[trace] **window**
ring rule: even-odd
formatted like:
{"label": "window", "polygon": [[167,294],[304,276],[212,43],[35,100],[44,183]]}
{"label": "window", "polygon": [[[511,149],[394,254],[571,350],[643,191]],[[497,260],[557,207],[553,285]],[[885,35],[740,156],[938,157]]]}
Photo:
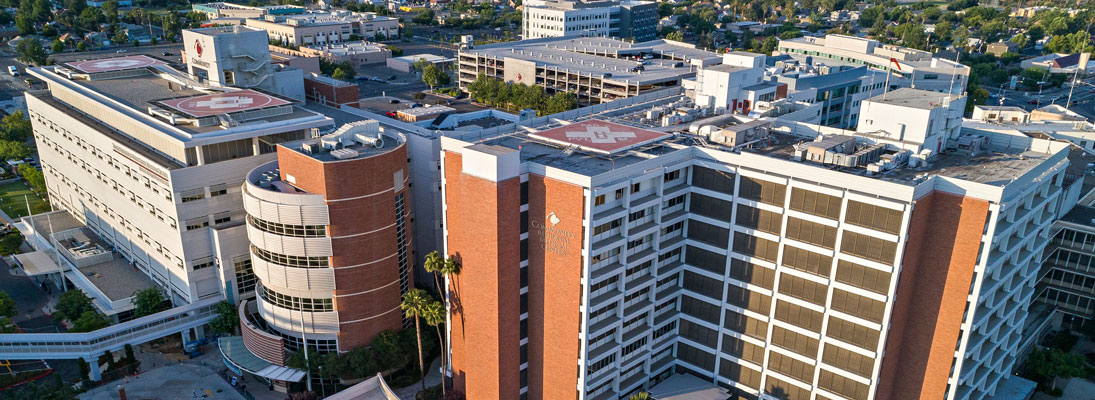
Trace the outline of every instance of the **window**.
{"label": "window", "polygon": [[285,236],[311,238],[326,237],[326,230],[324,225],[293,225],[270,222],[248,215],[247,222],[255,228],[268,233]]}
{"label": "window", "polygon": [[902,211],[895,210],[852,200],[849,200],[845,218],[845,222],[855,225],[873,229],[892,234],[899,234],[902,222]]}
{"label": "window", "polygon": [[236,276],[237,291],[241,296],[245,293],[255,291],[257,279],[253,271],[251,258],[246,255],[242,256],[239,256],[234,259],[234,265]]}
{"label": "window", "polygon": [[810,399],[810,391],[791,384],[772,376],[768,376],[765,382],[765,391],[770,394],[778,394],[785,398],[793,400]]}
{"label": "window", "polygon": [[753,389],[759,389],[761,378],[761,373],[750,368],[745,367],[725,359],[720,362],[720,368],[719,375],[724,378]]}
{"label": "window", "polygon": [[884,295],[888,293],[890,283],[891,273],[867,267],[851,262],[843,260],[838,260],[838,264],[836,276],[836,281]]}
{"label": "window", "polygon": [[304,268],[316,268],[327,267],[329,264],[327,256],[297,256],[285,255],[264,250],[252,245],[251,248],[252,254],[265,261],[285,266]]}
{"label": "window", "polygon": [[635,183],[631,185],[631,193],[635,193],[639,192],[642,188],[642,187],[641,183]]}
{"label": "window", "polygon": [[792,217],[788,217],[786,237],[792,239],[830,249],[835,248],[836,228],[813,222]]}
{"label": "window", "polygon": [[720,171],[698,166],[693,167],[692,185],[701,188],[721,193],[733,195],[734,191],[734,174],[729,172]]}
{"label": "window", "polygon": [[729,222],[731,219],[732,206],[730,202],[696,193],[693,193],[689,208],[690,212],[710,218],[722,221]]}
{"label": "window", "polygon": [[795,332],[779,326],[773,326],[772,337],[770,342],[775,345],[794,352],[797,354],[810,358],[816,358],[819,344],[819,340]]}
{"label": "window", "polygon": [[742,204],[737,206],[736,223],[741,226],[774,234],[779,235],[782,227],[782,216],[781,214],[763,210]]}
{"label": "window", "polygon": [[210,197],[215,197],[227,194],[227,185],[223,184],[210,187]]}
{"label": "window", "polygon": [[777,301],[776,307],[775,318],[793,325],[816,332],[820,332],[823,315],[820,313],[794,304],[783,301]]}
{"label": "window", "polygon": [[774,270],[763,267],[737,259],[731,259],[730,272],[730,278],[743,282],[759,286],[768,289],[772,289],[775,274]]}
{"label": "window", "polygon": [[594,202],[594,206],[599,206],[605,204],[605,195],[602,194],[595,197]]}
{"label": "window", "polygon": [[212,257],[205,257],[201,259],[191,261],[192,270],[197,270],[207,268],[213,266],[214,264]]}
{"label": "window", "polygon": [[780,279],[778,291],[782,294],[819,305],[823,307],[826,305],[828,286],[824,284],[814,282],[807,279],[784,273],[780,275]]}
{"label": "window", "polygon": [[740,197],[778,206],[784,206],[786,186],[780,184],[752,178],[746,177],[742,177],[740,183]]}
{"label": "window", "polygon": [[853,400],[866,400],[868,396],[869,388],[868,386],[857,382],[848,378],[843,377],[822,368],[818,382],[818,386],[829,391]]}
{"label": "window", "polygon": [[716,301],[722,301],[723,285],[721,281],[714,279],[686,270],[684,276],[682,286],[683,288],[708,297]]}
{"label": "window", "polygon": [[729,230],[727,229],[695,220],[690,220],[688,226],[688,237],[695,240],[720,248],[724,248],[728,244],[729,238]]}
{"label": "window", "polygon": [[293,310],[309,312],[322,312],[333,311],[333,299],[327,298],[308,298],[298,297],[282,294],[262,286],[259,293],[263,300],[279,307]]}
{"label": "window", "polygon": [[870,379],[872,375],[874,363],[874,359],[831,344],[826,344],[823,353],[823,362],[866,378]]}
{"label": "window", "polygon": [[885,309],[885,303],[874,300],[839,289],[834,289],[831,306],[832,309],[838,311],[870,321],[878,323],[882,322]]}
{"label": "window", "polygon": [[686,254],[685,261],[688,264],[719,275],[723,275],[725,271],[726,257],[727,256],[705,250],[690,245],[686,247]]}
{"label": "window", "polygon": [[[681,312],[685,314],[707,322],[713,324],[718,324],[720,317],[720,307],[694,298],[687,295],[681,295]],[[590,319],[594,318],[591,315]]]}
{"label": "window", "polygon": [[722,352],[729,355],[754,363],[758,365],[763,365],[764,353],[764,348],[745,341],[730,335],[723,335],[722,340]]}
{"label": "window", "polygon": [[771,306],[771,297],[767,295],[751,291],[747,289],[732,285],[727,285],[726,303],[745,309],[762,314],[768,314]]}
{"label": "window", "polygon": [[876,351],[880,332],[834,316],[829,316],[826,335],[833,338],[861,347],[870,351]]}
{"label": "window", "polygon": [[191,219],[185,222],[185,227],[187,231],[192,230],[198,229],[209,226],[209,222],[207,217],[201,217],[197,218]]}
{"label": "window", "polygon": [[833,219],[839,218],[841,203],[841,198],[827,195],[799,188],[792,188],[790,204],[790,208],[797,211]]}
{"label": "window", "polygon": [[814,375],[814,367],[811,365],[775,351],[769,352],[768,367],[770,369],[795,378],[803,382],[812,383]]}
{"label": "window", "polygon": [[602,233],[607,232],[613,229],[620,227],[621,223],[621,219],[617,219],[594,227],[594,235],[598,235]]}
{"label": "window", "polygon": [[679,325],[680,326],[679,331],[680,336],[684,337],[698,343],[713,349],[717,348],[719,339],[717,331],[713,330],[691,322],[686,319],[681,319]]}
{"label": "window", "polygon": [[183,203],[200,200],[205,198],[203,188],[184,192],[183,191],[180,195],[181,200]]}
{"label": "window", "polygon": [[841,252],[889,265],[893,264],[896,252],[896,243],[846,230],[843,233],[841,245]]}
{"label": "window", "polygon": [[685,200],[685,195],[679,195],[666,201],[662,209],[670,208],[679,205],[684,204]]}
{"label": "window", "polygon": [[798,270],[811,273],[826,278],[830,276],[832,261],[832,257],[815,253],[785,244],[783,254],[782,265]]}
{"label": "window", "polygon": [[229,213],[225,212],[223,213],[219,213],[214,215],[214,225],[230,222],[232,220],[232,216]]}
{"label": "window", "polygon": [[744,255],[758,258],[772,262],[776,262],[778,253],[778,243],[739,232],[736,232],[734,238],[733,251]]}
{"label": "window", "polygon": [[684,343],[677,343],[677,357],[681,360],[705,370],[713,370],[715,366],[715,355],[699,349]]}
{"label": "window", "polygon": [[677,169],[679,170],[676,170],[665,173],[663,177],[663,181],[667,182],[679,179],[681,176],[681,170]]}

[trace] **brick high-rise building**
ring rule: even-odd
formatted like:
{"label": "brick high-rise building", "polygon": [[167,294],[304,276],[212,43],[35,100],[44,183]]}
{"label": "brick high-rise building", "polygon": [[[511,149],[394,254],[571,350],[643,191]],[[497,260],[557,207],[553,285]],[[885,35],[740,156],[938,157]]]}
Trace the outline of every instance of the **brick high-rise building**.
{"label": "brick high-rise building", "polygon": [[[877,132],[804,138],[760,130],[732,132],[736,149],[686,135],[672,135],[596,120],[590,120],[537,132],[488,138],[475,142],[442,138],[445,251],[462,261],[463,271],[449,282],[452,371],[455,387],[470,398],[615,399],[643,390],[663,396],[668,386],[752,399],[778,393],[789,399],[978,399],[991,394],[1011,373],[1047,234],[1045,228],[1055,220],[1069,153],[1067,143],[1018,135],[947,130],[938,154],[935,142],[918,144]],[[927,101],[928,92],[906,92],[888,101],[913,108],[947,107],[952,100],[960,110],[964,98]]]}

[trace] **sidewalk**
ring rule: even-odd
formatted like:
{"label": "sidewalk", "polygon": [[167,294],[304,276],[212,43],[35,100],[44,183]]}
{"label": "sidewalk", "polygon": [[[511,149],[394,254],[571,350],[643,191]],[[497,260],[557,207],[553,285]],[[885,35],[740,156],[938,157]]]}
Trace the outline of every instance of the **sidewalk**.
{"label": "sidewalk", "polygon": [[[438,357],[430,364],[430,367],[426,370],[425,385],[427,388],[441,384],[440,362],[442,358]],[[395,389],[394,391],[401,400],[414,400],[417,393],[422,390],[421,380],[411,385],[400,389]]]}

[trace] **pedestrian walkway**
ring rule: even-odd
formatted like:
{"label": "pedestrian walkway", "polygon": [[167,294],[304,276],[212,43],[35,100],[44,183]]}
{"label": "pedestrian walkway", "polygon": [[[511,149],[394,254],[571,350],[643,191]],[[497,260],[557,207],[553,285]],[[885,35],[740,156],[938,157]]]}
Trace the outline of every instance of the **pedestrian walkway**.
{"label": "pedestrian walkway", "polygon": [[105,384],[80,395],[80,400],[112,400],[119,399],[118,390],[119,385],[125,389],[128,398],[137,399],[180,399],[247,400],[238,393],[226,382],[218,376],[214,367],[188,363],[182,363],[153,369],[141,374]]}
{"label": "pedestrian walkway", "polygon": [[[441,384],[440,362],[442,358],[438,357],[431,364],[427,372],[425,380],[425,385],[427,388]],[[417,393],[422,390],[422,385],[420,380],[411,385],[400,389],[395,389],[394,391],[399,398],[403,400],[415,400]]]}

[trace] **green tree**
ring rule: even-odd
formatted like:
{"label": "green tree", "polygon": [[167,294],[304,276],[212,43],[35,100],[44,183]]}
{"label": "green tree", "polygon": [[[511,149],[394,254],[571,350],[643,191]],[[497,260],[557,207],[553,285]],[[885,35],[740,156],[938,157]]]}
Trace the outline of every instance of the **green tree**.
{"label": "green tree", "polygon": [[0,291],[0,316],[8,317],[10,318],[16,316],[18,312],[15,301],[11,297],[6,291]]}
{"label": "green tree", "polygon": [[40,66],[45,65],[48,57],[44,49],[39,41],[33,38],[26,38],[19,40],[16,46],[17,59],[22,62]]}
{"label": "green tree", "polygon": [[336,68],[331,75],[332,78],[342,80],[348,80],[347,76],[348,74],[340,67],[336,67]]}
{"label": "green tree", "polygon": [[646,392],[639,392],[629,397],[629,400],[651,400],[651,399],[650,395]]}
{"label": "green tree", "polygon": [[18,141],[0,140],[0,159],[4,160],[15,159],[21,159],[30,155],[32,151],[29,145],[24,142]]}
{"label": "green tree", "polygon": [[39,192],[43,192],[46,189],[44,176],[41,170],[27,163],[20,163],[17,168],[20,176],[35,190]]}
{"label": "green tree", "polygon": [[0,132],[0,139],[6,140],[23,141],[27,140],[31,136],[32,130],[32,126],[30,121],[21,110],[18,110],[0,119],[0,128],[3,128]]}
{"label": "green tree", "polygon": [[19,253],[19,249],[24,240],[23,236],[17,232],[13,232],[0,237],[0,255],[7,255]]}
{"label": "green tree", "polygon": [[1028,356],[1022,367],[1040,381],[1047,379],[1052,379],[1052,388],[1056,389],[1055,382],[1057,377],[1064,378],[1069,378],[1082,376],[1086,376],[1088,365],[1084,357],[1077,354],[1068,353],[1055,348],[1049,349],[1035,348]]}
{"label": "green tree", "polygon": [[235,305],[227,301],[222,301],[217,304],[215,308],[217,315],[209,324],[210,328],[216,333],[230,334],[234,334],[240,323],[239,316],[239,311]]}
{"label": "green tree", "polygon": [[52,43],[51,49],[53,53],[59,53],[63,52],[65,47],[63,42],[59,39],[55,39]]}
{"label": "green tree", "polygon": [[89,310],[82,313],[79,318],[73,321],[73,327],[68,331],[73,333],[86,332],[91,332],[109,326],[109,321],[102,315],[94,311]]}
{"label": "green tree", "polygon": [[74,320],[81,317],[87,311],[92,311],[94,308],[91,298],[86,295],[81,289],[73,289],[61,294],[56,305],[56,311],[54,315],[64,319]]}
{"label": "green tree", "polygon": [[127,32],[122,27],[115,26],[114,33],[111,39],[111,42],[117,45],[123,45],[129,40]]}
{"label": "green tree", "polygon": [[[102,4],[101,9],[102,14],[108,22],[113,23],[117,21],[118,17],[118,10],[119,4],[118,0],[108,0]],[[167,15],[175,15],[174,13],[170,13]]]}
{"label": "green tree", "polygon": [[141,290],[134,293],[134,312],[133,310],[134,317],[140,317],[150,315],[161,311],[166,308],[164,304],[165,299],[160,290],[156,287],[152,287]]}
{"label": "green tree", "polygon": [[87,49],[86,43],[82,41],[80,41],[77,43],[76,50],[79,51],[86,51]]}
{"label": "green tree", "polygon": [[19,34],[24,36],[33,34],[36,32],[33,19],[27,15],[17,13],[15,20],[15,25],[19,32]]}
{"label": "green tree", "polygon": [[413,63],[412,68],[417,71],[422,72],[431,64],[429,61],[424,58],[419,58]]}
{"label": "green tree", "polygon": [[423,391],[426,391],[425,380],[425,369],[420,328],[420,316],[425,312],[429,302],[427,293],[420,289],[413,289],[402,295],[401,307],[404,311],[407,318],[414,318],[418,352],[418,358],[421,375],[423,378],[421,381]]}
{"label": "green tree", "polygon": [[431,87],[431,91],[436,87],[445,85],[449,83],[451,78],[446,72],[442,71],[440,67],[432,63],[431,63],[423,70],[422,77],[422,81]]}
{"label": "green tree", "polygon": [[675,30],[675,31],[668,33],[665,37],[667,40],[676,41],[680,42],[684,40],[683,38],[683,34],[680,30]]}

